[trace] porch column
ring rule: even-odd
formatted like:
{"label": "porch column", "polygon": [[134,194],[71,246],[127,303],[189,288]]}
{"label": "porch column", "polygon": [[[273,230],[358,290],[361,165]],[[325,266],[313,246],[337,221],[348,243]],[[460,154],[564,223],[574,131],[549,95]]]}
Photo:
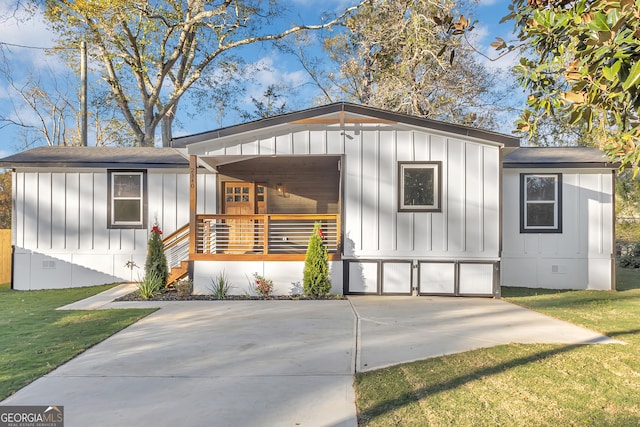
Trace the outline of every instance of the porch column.
{"label": "porch column", "polygon": [[190,191],[189,196],[190,202],[189,207],[190,211],[189,222],[189,257],[191,260],[196,252],[197,224],[197,156],[191,155],[189,159],[190,177]]}

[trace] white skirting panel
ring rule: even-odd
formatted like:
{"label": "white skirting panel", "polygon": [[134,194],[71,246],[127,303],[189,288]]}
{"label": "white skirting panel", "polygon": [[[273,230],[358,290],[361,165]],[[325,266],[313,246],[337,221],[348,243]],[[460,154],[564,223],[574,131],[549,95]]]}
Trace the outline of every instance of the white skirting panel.
{"label": "white skirting panel", "polygon": [[349,285],[348,290],[349,293],[377,293],[379,280],[378,275],[378,262],[348,262],[347,264],[349,269],[348,274]]}
{"label": "white skirting panel", "polygon": [[[13,289],[20,290],[57,289],[91,286],[119,282],[137,281],[144,276],[144,267],[146,252],[109,254],[74,254],[62,253],[46,254],[16,250],[14,256]],[[133,268],[127,267],[129,261],[133,261]]]}
{"label": "white skirting panel", "polygon": [[383,276],[382,285],[382,294],[411,294],[412,290],[412,263],[408,262],[384,262],[382,265]]}
{"label": "white skirting panel", "polygon": [[489,295],[493,294],[494,278],[494,269],[493,264],[460,263],[459,266],[459,294],[464,295]]}
{"label": "white skirting panel", "polygon": [[421,262],[419,265],[419,292],[422,294],[455,294],[455,263],[435,263]]}

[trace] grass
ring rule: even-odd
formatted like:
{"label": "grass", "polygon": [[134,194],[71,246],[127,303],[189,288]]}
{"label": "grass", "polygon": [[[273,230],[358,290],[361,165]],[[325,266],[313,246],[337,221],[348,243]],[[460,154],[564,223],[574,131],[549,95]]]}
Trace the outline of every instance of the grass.
{"label": "grass", "polygon": [[103,286],[57,290],[29,291],[12,291],[8,284],[2,284],[0,290],[0,401],[16,391],[87,349],[152,312],[153,310],[128,309],[81,311],[56,311],[55,308],[94,295],[107,289],[112,286]]}
{"label": "grass", "polygon": [[534,345],[512,344],[420,361],[357,375],[355,382],[360,425],[375,426],[520,426],[524,425],[547,426],[623,426],[640,425],[640,306],[640,271],[619,270],[617,276],[618,292],[592,291],[552,291],[510,288],[503,288],[503,299],[591,329],[624,341],[628,345]]}

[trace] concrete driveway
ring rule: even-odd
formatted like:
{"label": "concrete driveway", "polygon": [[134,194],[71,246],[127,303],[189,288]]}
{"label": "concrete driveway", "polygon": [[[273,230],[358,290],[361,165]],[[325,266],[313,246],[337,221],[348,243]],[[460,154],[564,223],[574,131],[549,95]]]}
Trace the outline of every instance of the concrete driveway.
{"label": "concrete driveway", "polygon": [[[373,369],[402,362],[510,342],[595,343],[616,342],[593,332],[531,312],[500,300],[472,298],[352,297],[347,301],[273,301],[183,302],[161,303],[161,309],[99,344],[3,401],[1,405],[65,405],[65,427],[86,426],[299,426],[357,426],[353,386],[353,372]],[[84,307],[104,308],[132,306],[137,303],[96,303],[95,299],[84,303]]]}

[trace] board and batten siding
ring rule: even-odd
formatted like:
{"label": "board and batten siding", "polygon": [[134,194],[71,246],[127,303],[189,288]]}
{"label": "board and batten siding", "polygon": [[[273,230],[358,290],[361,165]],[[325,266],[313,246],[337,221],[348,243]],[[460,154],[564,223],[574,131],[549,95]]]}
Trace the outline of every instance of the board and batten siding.
{"label": "board and batten siding", "polygon": [[[136,280],[144,275],[144,269],[149,231],[156,220],[166,236],[189,221],[189,170],[147,170],[147,194],[148,206],[147,229],[108,229],[107,224],[108,196],[108,180],[107,171],[103,169],[95,170],[83,169],[50,171],[32,169],[14,171],[14,230],[13,243],[15,247],[14,264],[14,289],[64,288],[92,285],[125,280]],[[214,213],[216,208],[215,190],[208,192],[207,188],[215,189],[215,176],[211,174],[198,174],[198,180],[200,213]],[[126,266],[129,261],[136,263],[133,269]]]}
{"label": "board and batten siding", "polygon": [[[283,156],[342,155],[344,257],[408,258],[413,259],[430,258],[499,259],[500,145],[423,130],[406,130],[408,126],[363,126],[344,129],[327,127],[286,132],[246,141],[234,139],[220,142],[220,147],[203,151],[204,156]],[[442,212],[398,212],[398,165],[399,161],[442,161]]]}
{"label": "board and batten siding", "polygon": [[[614,179],[611,169],[546,169],[505,169],[503,176],[504,191],[503,224],[502,284],[506,286],[559,289],[613,289],[614,247]],[[562,173],[562,233],[520,233],[520,173]]]}
{"label": "board and batten siding", "polygon": [[[344,168],[344,208],[345,257],[387,259],[442,259],[497,260],[499,253],[499,176],[500,160],[498,147],[416,131],[367,131],[352,135],[352,143],[346,145]],[[399,185],[398,164],[402,161],[441,161],[441,212],[402,212],[398,210]]]}
{"label": "board and batten siding", "polygon": [[[493,295],[497,290],[496,266],[499,261],[500,239],[500,144],[406,125],[363,126],[341,128],[337,126],[312,126],[306,129],[280,128],[278,134],[252,135],[244,140],[236,135],[222,138],[212,147],[206,143],[193,148],[193,153],[208,156],[341,156],[342,243],[345,277],[348,282],[344,289],[347,293],[393,293],[408,294],[415,290],[422,293]],[[398,212],[399,185],[398,164],[402,161],[441,161],[442,192],[440,212]],[[484,279],[478,282],[476,273],[481,270]]]}

